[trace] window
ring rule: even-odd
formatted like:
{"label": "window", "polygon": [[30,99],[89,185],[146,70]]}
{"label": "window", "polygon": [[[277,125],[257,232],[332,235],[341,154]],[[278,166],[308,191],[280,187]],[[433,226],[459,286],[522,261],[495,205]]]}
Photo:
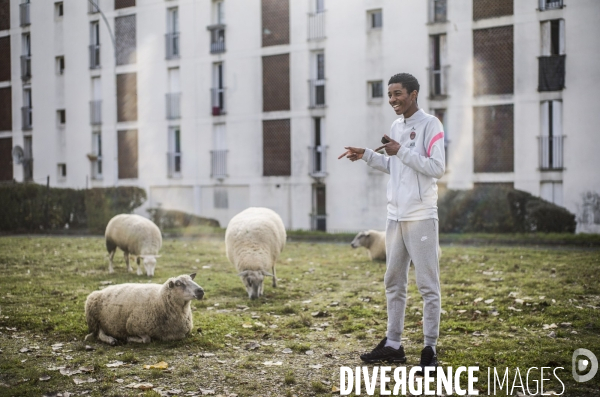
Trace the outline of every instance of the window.
{"label": "window", "polygon": [[262,22],[262,45],[263,47],[275,45],[288,44],[290,43],[290,17],[289,0],[261,0]]}
{"label": "window", "polygon": [[223,62],[213,63],[213,72],[212,76],[213,80],[212,87],[212,115],[217,116],[222,115],[226,113],[225,102],[224,69]]}
{"label": "window", "polygon": [[514,93],[514,30],[512,25],[506,26],[483,29],[473,30],[473,52],[474,58],[473,63],[474,95],[493,95],[510,94]]}
{"label": "window", "polygon": [[10,35],[6,35],[8,36],[0,37],[0,81],[11,81],[11,50]]}
{"label": "window", "polygon": [[29,33],[22,34],[21,70],[21,77],[23,81],[28,81],[32,77],[31,72],[31,38]]}
{"label": "window", "polygon": [[24,88],[23,93],[22,121],[22,130],[28,130],[32,129],[32,96],[30,88]]}
{"label": "window", "polygon": [[446,22],[447,18],[447,0],[429,0],[429,11],[430,13],[429,22],[433,23],[442,22]]}
{"label": "window", "polygon": [[324,137],[324,119],[321,117],[315,117],[313,120],[313,145],[311,148],[311,169],[309,170],[309,174],[314,177],[319,178],[326,176],[326,147]]}
{"label": "window", "polygon": [[225,12],[224,1],[222,0],[218,0],[213,2],[213,18],[214,24],[225,24]]}
{"label": "window", "polygon": [[0,1],[0,30],[9,30],[10,28],[10,0],[4,0]]}
{"label": "window", "polygon": [[325,13],[324,0],[313,0],[312,4],[314,8],[308,15],[308,40],[319,40],[325,38]]}
{"label": "window", "polygon": [[563,89],[565,85],[565,57],[565,21],[561,19],[555,20],[545,21],[541,23],[541,55],[539,58],[539,80],[538,91],[558,91]]}
{"label": "window", "polygon": [[59,127],[64,127],[66,123],[66,110],[64,109],[59,109],[61,110],[57,110],[57,123]]}
{"label": "window", "polygon": [[92,133],[92,177],[97,180],[102,179],[103,169],[103,161],[102,140],[102,136],[100,132]]}
{"label": "window", "polygon": [[327,215],[326,212],[326,186],[321,184],[313,185],[313,192],[312,196],[313,200],[313,210],[311,216],[311,226],[312,230],[327,231],[326,222]]}
{"label": "window", "polygon": [[181,150],[181,136],[179,127],[171,127],[169,130],[169,140],[168,145],[169,149],[168,160],[168,173],[169,177],[181,177],[181,159],[182,155]]}
{"label": "window", "polygon": [[[132,7],[136,5],[136,1],[134,0],[114,0],[114,10],[128,7]],[[94,0],[97,2],[100,0]]]}
{"label": "window", "polygon": [[137,121],[137,77],[136,73],[117,74],[117,122]]}
{"label": "window", "polygon": [[55,5],[55,18],[58,19],[62,18],[63,14],[63,2],[57,2],[53,5]]}
{"label": "window", "polygon": [[430,91],[430,97],[438,97],[447,95],[447,45],[445,33],[440,35],[431,35],[430,38],[429,81]]}
{"label": "window", "polygon": [[0,131],[10,131],[13,129],[12,116],[13,105],[12,98],[12,89],[11,85],[6,87],[0,87]]}
{"label": "window", "polygon": [[291,156],[290,119],[281,119],[279,120],[263,120],[263,176],[291,176]]}
{"label": "window", "polygon": [[122,130],[117,132],[118,136],[117,144],[118,148],[118,179],[133,179],[138,178],[138,134],[137,130]]}
{"label": "window", "polygon": [[24,181],[33,181],[33,157],[32,136],[26,136],[22,139],[24,139],[24,157],[22,162],[23,168],[23,177]]}
{"label": "window", "polygon": [[228,209],[228,191],[226,187],[215,187],[214,190],[214,208],[217,209]]}
{"label": "window", "polygon": [[474,21],[483,19],[500,17],[502,16],[513,15],[513,0],[473,0],[473,19]]}
{"label": "window", "polygon": [[102,102],[101,77],[92,77],[92,99],[90,102],[90,125],[98,125],[102,124]]}
{"label": "window", "polygon": [[263,68],[262,72],[263,96],[263,112],[271,111],[290,110],[290,59],[289,54],[278,54],[280,55],[263,56],[262,61]]}
{"label": "window", "polygon": [[369,24],[369,28],[372,29],[378,29],[382,28],[382,10],[380,9],[378,10],[373,10],[368,12]]}
{"label": "window", "polygon": [[325,12],[325,5],[324,7],[325,0],[314,0],[315,8],[315,13],[321,13]]}
{"label": "window", "polygon": [[559,170],[563,169],[563,146],[562,123],[562,101],[556,100],[542,102],[541,107],[541,135],[539,138],[539,166],[541,170]]}
{"label": "window", "polygon": [[211,177],[222,180],[227,176],[227,147],[226,128],[226,124],[215,124],[213,127],[213,149],[211,152]]}
{"label": "window", "polygon": [[166,58],[169,59],[178,58],[180,55],[179,27],[178,8],[174,7],[167,10],[167,23],[166,46]]}
{"label": "window", "polygon": [[63,181],[66,180],[67,172],[67,167],[65,163],[59,163],[57,166],[58,170],[57,174],[57,178],[59,181]]}
{"label": "window", "polygon": [[480,106],[473,108],[474,118],[473,135],[474,133],[474,173],[510,172],[514,172],[514,108],[512,104],[510,105]]}
{"label": "window", "polygon": [[65,63],[64,56],[58,56],[57,55],[55,65],[56,63],[56,74],[58,75],[62,75],[64,72],[65,67]]}
{"label": "window", "polygon": [[378,99],[383,98],[383,81],[379,80],[380,81],[373,81],[369,83],[369,95],[370,99]]}
{"label": "window", "polygon": [[563,0],[539,0],[539,10],[541,11],[553,9],[559,9],[564,7]]}
{"label": "window", "polygon": [[99,22],[95,21],[90,23],[90,44],[89,48],[90,54],[90,68],[92,69],[100,67],[100,43]]}
{"label": "window", "polygon": [[177,119],[181,117],[181,110],[180,108],[181,98],[180,77],[179,68],[168,68],[168,75],[169,91],[167,94],[167,119]]}
{"label": "window", "polygon": [[310,101],[309,108],[322,107],[326,106],[325,89],[325,56],[324,52],[316,52],[312,54],[312,62],[311,73],[313,78],[310,81]]}
{"label": "window", "polygon": [[6,138],[0,138],[0,181],[13,181],[13,161],[12,152],[13,148],[12,137]]}
{"label": "window", "polygon": [[136,54],[136,15],[128,15],[115,18],[115,26],[114,30],[115,34],[117,65],[135,64],[137,59]]}
{"label": "window", "polygon": [[540,197],[545,200],[560,206],[563,206],[563,185],[562,181],[558,182],[542,182],[540,185]]}

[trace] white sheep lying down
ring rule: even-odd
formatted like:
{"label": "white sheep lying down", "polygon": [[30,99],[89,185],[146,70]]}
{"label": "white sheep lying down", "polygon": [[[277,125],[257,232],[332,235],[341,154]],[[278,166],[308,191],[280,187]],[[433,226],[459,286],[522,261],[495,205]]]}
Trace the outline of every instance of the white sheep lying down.
{"label": "white sheep lying down", "polygon": [[138,275],[142,274],[140,266],[140,259],[143,259],[143,261],[147,276],[154,276],[154,272],[156,264],[156,258],[161,257],[158,254],[162,244],[162,238],[160,230],[152,221],[142,216],[133,214],[121,214],[112,218],[107,225],[105,233],[106,247],[109,254],[109,273],[114,273],[113,260],[117,247],[123,250],[128,272],[132,271],[129,260],[130,255],[136,257]]}
{"label": "white sheep lying down", "polygon": [[276,262],[285,245],[286,239],[286,233],[284,225],[279,215],[268,208],[252,207],[241,212],[232,218],[228,225],[225,236],[227,258],[236,268],[246,288],[249,297],[254,300],[263,294],[263,281],[265,276],[271,276],[273,280],[273,287],[277,286],[275,267]]}
{"label": "white sheep lying down", "polygon": [[202,299],[204,292],[202,288],[193,281],[195,274],[181,276],[169,278],[164,284],[141,284],[129,283],[110,286],[102,290],[92,292],[88,297],[85,304],[85,312],[87,324],[90,332],[84,339],[94,336],[100,340],[114,346],[118,340],[126,340],[130,342],[149,343],[152,339],[165,341],[178,340],[182,339],[191,332],[193,325],[190,303],[192,299]]}
{"label": "white sheep lying down", "polygon": [[[365,247],[369,253],[369,257],[372,261],[377,260],[382,261],[386,261],[385,231],[367,230],[358,233],[351,243],[352,248]],[[442,254],[441,248],[438,244],[438,258],[441,258]]]}

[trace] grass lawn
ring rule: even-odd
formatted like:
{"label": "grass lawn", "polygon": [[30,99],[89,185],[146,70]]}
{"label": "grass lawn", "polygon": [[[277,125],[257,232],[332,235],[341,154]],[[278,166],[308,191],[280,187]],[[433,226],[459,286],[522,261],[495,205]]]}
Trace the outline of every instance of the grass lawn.
{"label": "grass lawn", "polygon": [[[386,326],[386,305],[383,284],[385,264],[369,261],[365,249],[352,250],[348,244],[289,242],[278,263],[279,288],[272,289],[269,278],[264,298],[250,302],[240,279],[225,257],[223,239],[209,238],[165,239],[153,282],[163,283],[169,276],[197,272],[196,280],[205,290],[205,300],[194,302],[194,333],[182,341],[169,343],[125,344],[111,347],[94,340],[83,342],[87,329],[84,316],[84,302],[89,293],[109,283],[148,282],[147,277],[127,274],[120,250],[115,261],[115,273],[109,276],[104,240],[98,237],[0,237],[0,396],[42,396],[68,392],[96,396],[222,395],[255,396],[303,396],[330,393],[333,386],[339,387],[340,366],[360,367],[359,353],[372,348],[383,337]],[[600,396],[600,373],[588,383],[575,383],[571,374],[571,357],[576,348],[586,348],[600,357],[600,251],[575,247],[475,246],[445,245],[441,265],[443,310],[438,354],[442,367],[480,366],[478,386],[481,395],[487,395],[487,367],[509,368],[511,386],[517,367],[524,378],[529,367],[552,367],[545,374],[544,391],[562,392],[562,386],[550,371],[563,366],[556,373],[566,388],[565,396]],[[412,268],[404,338],[409,368],[418,363],[422,342],[422,301],[414,283]],[[169,369],[143,369],[143,365],[167,361]],[[533,391],[541,373],[530,372],[530,386]],[[151,382],[153,391],[126,387]],[[83,371],[70,376],[68,371]]]}

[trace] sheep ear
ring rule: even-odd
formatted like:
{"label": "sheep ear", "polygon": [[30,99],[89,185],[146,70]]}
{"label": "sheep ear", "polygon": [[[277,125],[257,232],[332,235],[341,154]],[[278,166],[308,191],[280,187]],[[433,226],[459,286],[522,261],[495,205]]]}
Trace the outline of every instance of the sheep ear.
{"label": "sheep ear", "polygon": [[196,273],[193,273],[189,275],[192,280],[194,280],[194,279],[196,275]]}
{"label": "sheep ear", "polygon": [[174,285],[173,281],[169,281],[169,288],[173,288],[174,286]]}
{"label": "sheep ear", "polygon": [[239,273],[238,272],[238,276],[244,276],[248,274],[250,272],[246,270],[247,271],[243,271]]}
{"label": "sheep ear", "polygon": [[274,277],[272,276],[274,275],[270,273],[263,270],[264,271],[261,271],[264,276]]}

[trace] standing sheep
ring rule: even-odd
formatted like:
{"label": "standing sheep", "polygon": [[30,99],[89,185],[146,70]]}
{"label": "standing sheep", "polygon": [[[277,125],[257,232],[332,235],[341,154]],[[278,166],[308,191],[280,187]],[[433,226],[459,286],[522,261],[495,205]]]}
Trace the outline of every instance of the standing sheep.
{"label": "standing sheep", "polygon": [[232,218],[228,225],[225,236],[227,258],[236,268],[245,286],[250,299],[255,299],[263,294],[263,281],[265,276],[273,277],[273,287],[277,287],[275,267],[276,262],[285,245],[286,239],[286,233],[284,225],[279,215],[270,209],[257,207],[251,207],[241,212]]}
{"label": "standing sheep", "polygon": [[99,291],[92,292],[88,297],[85,304],[85,312],[87,324],[90,332],[84,339],[94,336],[100,340],[111,345],[115,345],[118,339],[130,342],[148,343],[153,339],[167,341],[183,339],[193,328],[192,314],[190,300],[195,299],[202,299],[204,292],[202,288],[193,281],[195,274],[181,276],[169,278],[164,284],[136,284],[130,283],[111,286]]}
{"label": "standing sheep", "polygon": [[367,231],[359,232],[355,237],[351,243],[352,248],[365,247],[369,253],[369,257],[372,261],[375,260],[385,261],[386,259],[385,232],[382,232],[374,230],[369,230]]}
{"label": "standing sheep", "polygon": [[150,220],[139,215],[125,214],[121,214],[112,218],[107,225],[105,233],[106,247],[109,254],[109,273],[113,273],[113,258],[116,252],[117,247],[123,250],[128,272],[132,271],[129,260],[129,255],[136,256],[137,270],[137,274],[141,276],[140,259],[143,259],[144,265],[148,277],[154,276],[154,272],[156,264],[156,258],[161,257],[158,254],[162,244],[162,237],[159,228]]}

